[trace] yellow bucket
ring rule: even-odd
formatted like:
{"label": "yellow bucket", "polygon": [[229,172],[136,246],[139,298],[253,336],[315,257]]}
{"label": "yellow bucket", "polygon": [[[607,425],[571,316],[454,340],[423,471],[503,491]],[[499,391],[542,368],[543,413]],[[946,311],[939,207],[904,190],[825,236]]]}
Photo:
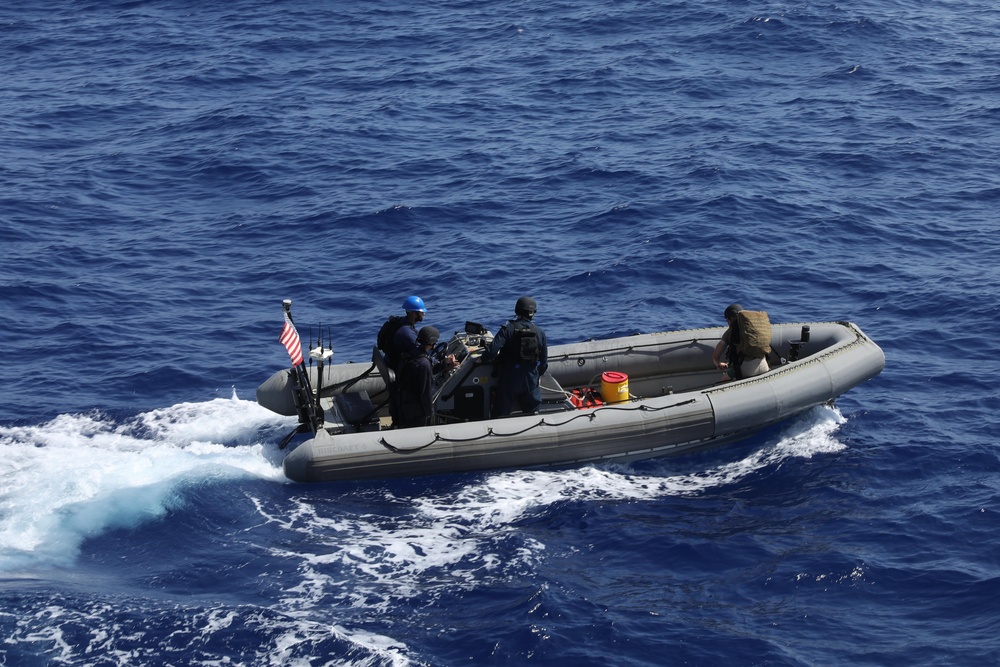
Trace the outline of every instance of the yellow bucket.
{"label": "yellow bucket", "polygon": [[624,373],[612,371],[602,373],[601,392],[601,396],[605,403],[616,403],[627,402],[629,399],[628,376]]}

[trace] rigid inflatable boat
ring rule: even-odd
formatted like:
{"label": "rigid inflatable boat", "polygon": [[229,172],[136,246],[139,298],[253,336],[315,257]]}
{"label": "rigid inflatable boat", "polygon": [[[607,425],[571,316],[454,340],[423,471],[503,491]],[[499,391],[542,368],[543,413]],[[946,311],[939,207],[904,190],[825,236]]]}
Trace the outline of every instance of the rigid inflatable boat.
{"label": "rigid inflatable boat", "polygon": [[[376,348],[371,364],[328,364],[331,352],[321,344],[309,352],[310,361],[276,373],[257,389],[257,403],[280,415],[299,416],[299,426],[282,441],[284,474],[291,480],[305,482],[397,477],[506,468],[564,466],[675,455],[734,441],[821,404],[830,403],[841,394],[880,373],[886,360],[881,349],[852,322],[816,322],[772,325],[772,370],[756,377],[726,382],[711,357],[726,327],[643,334],[549,346],[549,369],[541,378],[543,404],[538,414],[490,419],[490,391],[496,382],[493,366],[480,359],[493,334],[472,322],[434,351],[440,356],[454,354],[459,366],[436,374],[435,425],[401,429],[391,428],[386,405],[395,379]],[[283,336],[294,362],[304,359]],[[286,332],[292,322],[286,301]]]}

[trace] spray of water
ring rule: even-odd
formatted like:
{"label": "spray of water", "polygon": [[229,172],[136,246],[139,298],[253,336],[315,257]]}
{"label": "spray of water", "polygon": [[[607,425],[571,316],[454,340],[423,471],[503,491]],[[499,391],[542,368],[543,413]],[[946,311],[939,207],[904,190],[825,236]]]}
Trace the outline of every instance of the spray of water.
{"label": "spray of water", "polygon": [[260,436],[262,430],[275,427],[275,416],[251,401],[238,400],[235,395],[230,399],[218,399],[201,403],[187,403],[143,413],[123,423],[101,414],[61,415],[46,424],[0,428],[0,477],[5,480],[0,490],[0,572],[23,567],[71,564],[85,538],[113,528],[134,526],[156,520],[184,503],[183,487],[207,479],[259,478],[285,482],[278,463],[266,456],[267,448]]}

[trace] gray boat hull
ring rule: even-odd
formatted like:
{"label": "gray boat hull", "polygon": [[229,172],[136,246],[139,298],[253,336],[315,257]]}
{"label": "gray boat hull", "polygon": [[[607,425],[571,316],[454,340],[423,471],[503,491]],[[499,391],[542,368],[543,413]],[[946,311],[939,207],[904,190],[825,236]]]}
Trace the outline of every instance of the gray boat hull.
{"label": "gray boat hull", "polygon": [[[308,482],[408,476],[519,467],[566,466],[602,461],[625,461],[679,454],[743,439],[754,432],[832,400],[882,371],[886,360],[882,350],[851,322],[808,323],[812,334],[797,355],[793,349],[801,335],[802,323],[773,325],[772,347],[779,356],[799,358],[781,363],[764,375],[725,383],[710,359],[724,327],[648,334],[550,347],[550,368],[542,383],[553,382],[560,393],[592,385],[607,370],[628,374],[630,401],[577,410],[568,404],[542,414],[455,422],[417,428],[347,432],[336,419],[287,453],[282,466],[289,480]],[[381,375],[355,363],[324,368],[322,396],[335,414],[335,394],[363,390],[376,404],[387,390]],[[287,396],[287,370],[261,385],[257,400],[280,414],[294,414],[294,401]],[[453,374],[449,382],[467,387],[491,382],[470,360]],[[438,400],[448,398],[446,381]],[[312,383],[319,378],[313,368]]]}

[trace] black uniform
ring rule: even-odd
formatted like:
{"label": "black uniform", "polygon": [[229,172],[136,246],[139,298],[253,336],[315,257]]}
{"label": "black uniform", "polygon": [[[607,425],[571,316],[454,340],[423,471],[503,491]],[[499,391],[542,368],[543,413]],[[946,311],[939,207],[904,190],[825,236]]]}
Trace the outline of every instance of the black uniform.
{"label": "black uniform", "polygon": [[400,365],[397,381],[397,408],[398,420],[397,427],[403,428],[433,424],[433,374],[431,361],[425,352],[420,352],[415,356],[411,356]]}

